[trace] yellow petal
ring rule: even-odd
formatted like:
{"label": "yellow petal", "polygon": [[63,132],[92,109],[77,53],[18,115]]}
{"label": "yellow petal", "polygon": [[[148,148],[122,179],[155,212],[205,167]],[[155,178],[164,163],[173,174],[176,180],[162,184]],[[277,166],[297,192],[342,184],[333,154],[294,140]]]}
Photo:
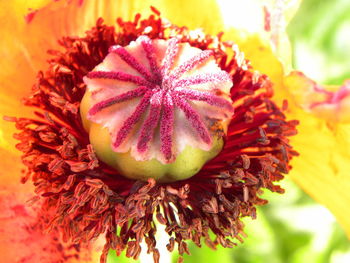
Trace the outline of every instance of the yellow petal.
{"label": "yellow petal", "polygon": [[345,86],[336,89],[319,85],[314,81],[306,77],[303,73],[294,71],[290,73],[284,80],[285,88],[290,91],[293,99],[290,103],[289,117],[300,120],[300,124],[298,127],[298,135],[292,138],[292,145],[301,155],[292,161],[292,168],[290,175],[305,191],[317,201],[327,207],[336,217],[339,222],[343,227],[350,239],[350,211],[348,208],[350,201],[350,150],[350,125],[347,119],[349,116],[349,94],[342,92],[347,87]]}
{"label": "yellow petal", "polygon": [[350,124],[338,124],[330,123],[300,109],[296,109],[289,116],[300,120],[300,124],[298,128],[298,135],[292,138],[292,144],[301,155],[292,161],[293,170],[292,168],[290,175],[305,191],[317,201],[327,207],[336,217],[347,233],[350,239],[350,212],[349,208],[350,198],[350,177],[349,173],[350,169]]}

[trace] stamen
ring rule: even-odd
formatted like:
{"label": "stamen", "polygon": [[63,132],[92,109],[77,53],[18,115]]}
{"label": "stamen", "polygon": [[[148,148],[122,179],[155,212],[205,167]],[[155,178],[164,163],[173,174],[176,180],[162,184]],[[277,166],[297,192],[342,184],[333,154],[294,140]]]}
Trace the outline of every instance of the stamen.
{"label": "stamen", "polygon": [[170,69],[174,63],[175,59],[176,56],[179,50],[179,40],[176,38],[172,38],[171,40],[170,38],[168,45],[161,69],[161,72],[163,77],[169,74]]}
{"label": "stamen", "polygon": [[159,91],[153,95],[150,101],[151,107],[148,118],[147,119],[144,123],[142,127],[141,134],[138,141],[137,146],[138,151],[140,152],[144,152],[146,151],[148,147],[147,145],[152,139],[154,132],[155,129],[158,124],[160,117],[163,101],[162,103],[164,93],[163,91]]}
{"label": "stamen", "polygon": [[105,100],[102,101],[96,104],[90,109],[88,113],[90,116],[95,114],[100,111],[115,104],[119,103],[142,96],[143,94],[149,90],[147,87],[141,86],[140,87],[134,90],[129,91],[112,98]]}
{"label": "stamen", "polygon": [[223,82],[231,81],[229,75],[225,72],[221,72],[219,73],[207,73],[195,75],[190,77],[179,80],[174,82],[173,87],[176,88],[178,87],[183,88],[195,85],[199,85],[208,83],[217,84]]}
{"label": "stamen", "polygon": [[181,95],[187,99],[190,100],[204,101],[213,106],[224,108],[230,112],[233,113],[234,109],[231,103],[229,102],[225,99],[221,97],[211,94],[213,93],[202,91],[197,90],[181,89],[177,89],[179,95]]}
{"label": "stamen", "polygon": [[155,52],[151,39],[146,36],[142,36],[138,39],[141,39],[142,46],[146,54],[146,56],[149,62],[150,67],[152,72],[155,76],[155,81],[161,81],[161,73],[156,61],[156,56]]}
{"label": "stamen", "polygon": [[139,85],[148,86],[152,86],[152,83],[141,77],[128,74],[128,73],[121,72],[101,71],[92,71],[94,72],[89,72],[87,75],[87,77],[93,79],[93,78],[110,79],[118,80],[122,81],[129,82]]}
{"label": "stamen", "polygon": [[120,129],[113,143],[113,146],[115,149],[121,145],[124,140],[130,132],[135,124],[138,122],[142,115],[146,110],[150,99],[154,91],[150,91],[145,94],[145,95],[141,100],[134,112],[124,123]]}
{"label": "stamen", "polygon": [[163,154],[166,160],[171,160],[172,158],[172,137],[173,133],[174,115],[174,106],[173,101],[169,93],[168,92],[165,96],[164,100],[163,113],[163,117],[161,120],[160,126],[161,151]]}
{"label": "stamen", "polygon": [[181,65],[174,69],[170,76],[171,79],[176,79],[182,76],[184,73],[189,71],[193,69],[197,66],[203,63],[210,58],[213,54],[214,53],[210,50],[204,50],[206,51],[202,51],[197,55],[196,55],[190,59],[183,63]]}
{"label": "stamen", "polygon": [[111,52],[118,54],[121,59],[122,59],[129,65],[136,70],[147,79],[152,79],[152,76],[146,67],[145,67],[140,63],[139,63],[137,59],[133,56],[124,48],[120,46],[113,46],[108,50]]}
{"label": "stamen", "polygon": [[196,130],[203,141],[208,144],[211,144],[211,140],[208,129],[206,127],[199,115],[193,108],[193,107],[182,98],[175,95],[174,100],[175,104],[184,112],[186,117],[190,122],[195,130]]}

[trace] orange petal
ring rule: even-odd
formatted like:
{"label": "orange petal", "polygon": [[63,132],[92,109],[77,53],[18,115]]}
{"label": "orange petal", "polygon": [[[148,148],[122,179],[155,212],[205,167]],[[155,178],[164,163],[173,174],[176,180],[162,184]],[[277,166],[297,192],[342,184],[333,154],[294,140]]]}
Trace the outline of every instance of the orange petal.
{"label": "orange petal", "polygon": [[[38,259],[38,255],[43,254],[43,258],[47,258],[48,252],[44,253],[44,242],[48,242],[48,238],[43,238],[35,228],[31,228],[29,224],[34,222],[32,211],[23,205],[32,196],[28,193],[32,192],[32,188],[30,184],[24,185],[19,183],[21,174],[19,165],[15,165],[21,163],[18,157],[4,150],[0,150],[1,164],[0,179],[1,177],[0,186],[0,246],[1,262],[28,262],[32,263],[37,262],[43,262]],[[32,257],[34,261],[25,261]],[[46,249],[50,247],[50,245],[46,245]]]}
{"label": "orange petal", "polygon": [[64,262],[69,263],[98,262],[98,253],[94,253],[91,249],[83,248],[78,252],[73,246],[69,247],[65,244],[61,243],[57,233],[53,231],[48,234],[43,234],[42,226],[39,222],[34,209],[24,205],[29,196],[23,192],[21,187],[11,187],[7,186],[6,188],[0,187],[0,207],[1,211],[0,220],[0,246],[1,262],[17,262],[36,263],[40,262],[45,263],[55,263]]}

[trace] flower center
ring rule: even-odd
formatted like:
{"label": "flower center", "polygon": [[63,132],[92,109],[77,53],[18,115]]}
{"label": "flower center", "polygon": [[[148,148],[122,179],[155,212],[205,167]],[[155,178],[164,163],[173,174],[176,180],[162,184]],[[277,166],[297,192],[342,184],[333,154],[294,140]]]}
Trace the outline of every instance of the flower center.
{"label": "flower center", "polygon": [[[226,127],[233,114],[233,107],[229,94],[232,83],[229,74],[219,68],[212,56],[212,51],[195,48],[186,43],[181,43],[177,37],[169,40],[152,40],[145,36],[140,36],[137,40],[132,42],[126,47],[112,46],[105,60],[84,78],[87,88],[89,100],[87,113],[82,113],[83,122],[99,124],[99,129],[107,128],[111,141],[111,147],[114,153],[123,153],[130,152],[130,156],[139,162],[155,160],[164,165],[176,162],[179,155],[189,147],[195,150],[201,157],[199,168],[208,160],[212,158],[211,150],[215,149],[215,156],[218,152],[217,145],[218,141],[222,146],[222,133],[218,136],[218,127]],[[98,154],[100,145],[95,145],[90,131],[90,139]],[[85,112],[86,103],[83,102],[81,112]]]}
{"label": "flower center", "polygon": [[[102,235],[106,238],[100,262],[106,262],[110,249],[116,250],[117,255],[125,251],[127,257],[138,259],[141,249],[140,243],[146,240],[148,252],[153,253],[155,263],[159,261],[159,247],[155,235],[157,229],[156,220],[165,226],[170,240],[166,247],[171,252],[176,246],[181,254],[188,253],[186,241],[192,241],[199,247],[205,244],[213,248],[220,244],[224,247],[232,247],[235,240],[242,241],[243,225],[240,219],[245,216],[256,217],[256,206],[267,202],[259,197],[262,187],[281,194],[284,190],[276,184],[290,168],[289,160],[297,154],[289,144],[288,137],[295,134],[297,121],[287,121],[285,115],[272,100],[271,83],[267,76],[261,75],[251,68],[237,47],[230,42],[221,41],[220,36],[194,35],[186,27],[178,27],[162,20],[158,14],[142,20],[137,15],[134,22],[118,19],[118,32],[111,26],[104,25],[102,19],[83,37],[65,37],[61,42],[63,51],[53,53],[48,70],[41,72],[30,96],[25,99],[25,104],[34,107],[36,118],[5,118],[16,123],[16,127],[19,131],[14,137],[20,141],[16,146],[23,153],[22,160],[27,169],[22,181],[33,181],[36,195],[31,201],[40,200],[38,218],[45,223],[45,229],[54,230],[53,237],[62,236],[75,251],[82,251],[84,245]],[[148,39],[144,37],[131,42],[139,36],[139,32],[149,32],[150,38],[163,37],[176,34],[189,44],[178,43],[178,50],[168,75],[153,72],[151,67],[162,69],[170,40]],[[234,83],[215,81],[185,86],[180,93],[173,83],[198,75],[223,74],[217,65],[230,74]],[[142,129],[155,106],[160,105],[159,119],[150,139],[146,145],[147,151],[139,153],[138,146]],[[187,118],[186,112],[176,105],[175,101],[185,101],[199,117],[210,137],[212,147],[202,140],[191,115]],[[172,81],[166,78],[187,61],[209,52],[200,49],[215,49],[215,60],[210,56]],[[123,48],[149,72],[150,76],[143,76],[141,68],[132,67],[115,52],[108,53],[108,47],[117,44],[130,43]],[[162,151],[163,125],[169,125],[172,160],[167,161]],[[143,99],[146,103],[138,121],[131,125],[130,119]],[[235,106],[235,113],[218,103],[218,97],[230,102],[228,92]],[[152,58],[148,59],[141,41],[148,41],[153,48]],[[193,175],[197,175],[185,181],[159,185],[152,177],[160,181],[180,180]],[[113,145],[119,133],[127,134],[121,145],[114,149]],[[122,178],[121,174],[134,179],[148,179],[148,183]],[[157,95],[161,90],[163,99],[157,102]],[[172,119],[163,118],[167,113]],[[225,145],[222,149],[224,132]],[[82,121],[87,133],[82,129]],[[83,85],[82,75],[87,86]],[[225,126],[230,122],[226,133]]]}

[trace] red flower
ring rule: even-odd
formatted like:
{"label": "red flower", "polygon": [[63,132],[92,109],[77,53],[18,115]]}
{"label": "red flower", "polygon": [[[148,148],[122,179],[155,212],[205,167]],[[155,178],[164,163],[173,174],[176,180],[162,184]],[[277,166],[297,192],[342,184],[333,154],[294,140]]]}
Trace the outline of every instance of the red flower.
{"label": "red flower", "polygon": [[[203,241],[212,248],[219,244],[225,247],[232,247],[235,239],[241,240],[243,225],[240,221],[241,216],[255,217],[255,206],[267,202],[257,197],[262,187],[281,193],[282,189],[272,183],[283,178],[282,174],[289,171],[288,161],[294,154],[286,137],[295,134],[295,121],[286,121],[283,112],[269,99],[272,95],[271,84],[267,77],[253,71],[247,62],[241,59],[242,53],[231,43],[222,41],[220,36],[201,35],[193,37],[188,29],[166,23],[157,15],[141,21],[138,15],[133,22],[118,21],[119,34],[104,24],[101,18],[84,38],[66,37],[61,42],[65,50],[61,52],[52,52],[49,71],[39,73],[37,83],[33,88],[33,95],[25,100],[26,105],[38,108],[35,119],[14,118],[17,129],[22,131],[15,137],[22,142],[16,146],[24,153],[22,159],[28,170],[23,180],[33,179],[35,191],[42,201],[40,215],[47,219],[47,226],[63,233],[63,239],[78,245],[105,234],[106,240],[101,259],[104,263],[108,251],[113,248],[119,255],[125,248],[128,256],[136,259],[141,251],[140,244],[144,239],[157,262],[159,255],[155,237],[156,221],[165,225],[169,238],[168,250],[172,251],[176,242],[180,254],[189,253],[185,240],[193,240],[199,247]],[[152,39],[168,39],[168,35],[177,35],[177,41],[189,43],[192,47],[213,52],[216,62],[230,77],[234,84],[230,92],[235,112],[230,122],[222,151],[190,179],[163,184],[151,179],[145,182],[126,179],[116,170],[98,160],[90,144],[79,114],[79,105],[85,91],[83,77],[108,77],[89,73],[108,53],[109,46],[117,45],[124,46],[139,37],[140,32]],[[215,240],[210,239],[209,231],[215,232]],[[186,112],[187,107],[176,104]],[[91,116],[96,110],[94,106],[90,111]],[[212,97],[221,103],[220,97]],[[103,101],[98,106],[104,108]],[[230,48],[233,55],[228,55]]]}

